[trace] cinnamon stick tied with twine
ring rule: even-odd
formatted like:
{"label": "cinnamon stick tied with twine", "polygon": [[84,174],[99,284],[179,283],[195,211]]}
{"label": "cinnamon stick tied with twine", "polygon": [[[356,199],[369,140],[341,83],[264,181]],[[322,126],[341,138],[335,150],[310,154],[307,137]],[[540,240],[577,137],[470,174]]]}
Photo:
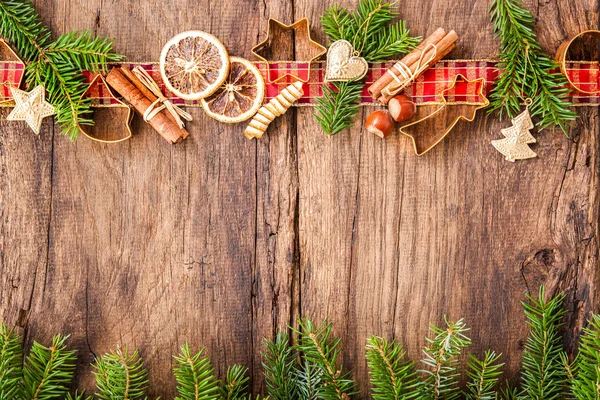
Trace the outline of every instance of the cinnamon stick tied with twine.
{"label": "cinnamon stick tied with twine", "polygon": [[415,49],[398,62],[368,88],[368,90],[373,99],[383,104],[387,104],[390,99],[413,83],[428,69],[447,55],[455,48],[455,43],[458,39],[458,36],[454,30],[447,33],[443,28],[438,28],[433,34],[428,37]]}
{"label": "cinnamon stick tied with twine", "polygon": [[190,134],[185,130],[182,118],[188,121],[192,120],[192,116],[170,102],[162,93],[159,87],[146,71],[136,67],[133,72],[128,68],[123,66],[121,67],[112,69],[106,78],[107,83],[118,93],[133,106],[136,111],[145,118],[143,119],[164,138],[171,143],[178,143],[187,137]]}

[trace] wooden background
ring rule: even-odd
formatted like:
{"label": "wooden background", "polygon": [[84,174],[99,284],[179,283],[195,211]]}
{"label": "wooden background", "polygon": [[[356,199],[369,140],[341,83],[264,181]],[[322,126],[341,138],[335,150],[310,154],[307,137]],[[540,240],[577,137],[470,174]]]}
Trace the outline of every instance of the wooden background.
{"label": "wooden background", "polygon": [[[440,323],[444,314],[455,320],[463,316],[471,329],[472,351],[480,356],[487,347],[503,353],[509,379],[515,380],[527,330],[519,301],[544,282],[550,291],[566,290],[569,313],[564,341],[571,349],[589,312],[598,311],[599,129],[597,108],[579,108],[580,116],[569,141],[559,132],[540,132],[535,161],[508,163],[489,144],[508,123],[480,114],[474,123],[461,125],[437,148],[422,158],[414,157],[408,139],[396,135],[384,141],[360,129],[370,109],[364,108],[353,129],[329,138],[321,132],[309,108],[296,109],[279,119],[260,142],[243,138],[243,125],[230,127],[215,122],[194,108],[189,140],[173,147],[136,119],[134,139],[117,145],[100,145],[82,137],[72,144],[48,119],[39,138],[20,123],[0,122],[0,319],[24,333],[28,347],[35,340],[47,343],[56,332],[72,333],[70,344],[79,351],[78,386],[90,388],[94,383],[88,364],[98,355],[124,343],[140,349],[150,373],[152,394],[172,398],[176,384],[170,372],[171,356],[186,339],[196,349],[205,345],[221,375],[232,362],[249,366],[255,391],[262,391],[261,360],[262,340],[304,315],[318,320],[328,315],[344,341],[343,364],[353,368],[362,390],[368,387],[364,349],[366,336],[377,334],[404,342],[412,359],[418,359],[430,322]],[[315,37],[325,42],[318,20],[329,1],[293,0],[210,0],[37,0],[35,5],[56,34],[85,28],[116,38],[116,49],[133,61],[157,60],[164,42],[184,29],[203,29],[221,38],[232,54],[251,58],[250,48],[264,36],[268,16],[288,22],[307,16],[312,22]],[[415,35],[426,35],[439,26],[456,30],[462,38],[451,58],[495,58],[498,46],[488,22],[488,0],[406,0],[397,5]],[[553,53],[564,37],[599,25],[596,0],[526,1],[539,20],[538,33],[544,48]],[[352,7],[358,2],[344,0],[342,5]]]}

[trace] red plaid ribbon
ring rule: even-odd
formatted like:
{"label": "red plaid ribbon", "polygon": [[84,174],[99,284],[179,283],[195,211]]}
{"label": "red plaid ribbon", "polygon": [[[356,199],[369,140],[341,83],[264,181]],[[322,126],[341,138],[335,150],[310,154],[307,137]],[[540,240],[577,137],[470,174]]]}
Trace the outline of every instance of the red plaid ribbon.
{"label": "red plaid ribbon", "polygon": [[[485,78],[484,96],[489,93],[498,74],[497,63],[492,61],[467,61],[446,60],[438,63],[423,74],[406,92],[417,104],[440,103],[440,93],[451,85],[456,74],[462,74],[469,80]],[[572,80],[586,90],[592,91],[600,89],[600,70],[597,62],[568,62],[567,72]],[[325,73],[325,61],[312,64],[309,82],[304,84],[304,96],[298,101],[298,105],[314,105],[317,99],[323,95],[322,89]],[[308,71],[308,63],[296,62],[280,62],[270,64],[271,81],[287,73],[305,77]],[[170,94],[163,85],[158,65],[154,63],[136,63],[126,65],[131,68],[140,65],[158,82],[166,96],[175,104],[198,106],[200,102],[186,102]],[[373,100],[367,92],[367,87],[385,73],[395,62],[371,64],[366,80],[362,96],[362,104],[372,104]],[[466,84],[459,84],[447,93],[448,102],[480,102],[479,96]],[[111,97],[109,91],[101,83],[97,83],[87,91],[96,106],[108,106],[118,104],[117,100]],[[23,73],[23,65],[17,62],[0,62],[0,74],[4,76],[4,81],[16,85]],[[593,105],[600,104],[600,95],[588,95],[574,92],[569,96],[572,102],[579,105]],[[291,78],[286,81],[270,84],[266,88],[266,102],[274,97],[286,86],[292,82]],[[10,92],[5,83],[0,101],[10,99]],[[257,62],[257,66],[265,76],[267,72],[265,64]],[[86,72],[87,79],[90,83],[94,76]]]}
{"label": "red plaid ribbon", "polygon": [[0,61],[1,88],[0,93],[0,103],[3,103],[12,100],[12,97],[10,88],[13,87],[18,88],[23,77],[24,71],[24,64],[20,62],[16,61]]}

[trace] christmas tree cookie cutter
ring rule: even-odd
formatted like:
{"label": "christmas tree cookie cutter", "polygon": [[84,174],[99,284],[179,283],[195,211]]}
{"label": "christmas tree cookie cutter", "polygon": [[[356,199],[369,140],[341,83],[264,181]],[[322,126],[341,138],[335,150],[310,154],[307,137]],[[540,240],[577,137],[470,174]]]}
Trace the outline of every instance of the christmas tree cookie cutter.
{"label": "christmas tree cookie cutter", "polygon": [[[87,89],[82,95],[82,99],[90,97],[94,98],[93,91],[97,97],[110,100],[108,104],[103,103],[97,104],[93,104],[94,113],[101,113],[110,112],[112,120],[117,121],[125,128],[122,131],[126,134],[115,135],[115,131],[100,132],[100,125],[79,125],[80,132],[90,139],[97,142],[104,143],[118,143],[130,139],[133,135],[131,124],[134,114],[132,108],[115,96],[105,79],[101,74],[97,74],[90,82]],[[112,115],[116,113],[120,116]]]}
{"label": "christmas tree cookie cutter", "polygon": [[[600,85],[598,81],[598,75],[593,81],[588,79],[581,82],[577,78],[580,74],[574,74],[575,78],[568,73],[567,66],[567,60],[570,49],[573,43],[587,36],[594,38],[600,42],[600,31],[596,30],[586,30],[565,40],[559,47],[556,54],[555,61],[559,64],[561,71],[565,76],[570,86],[576,91],[584,94],[595,95],[600,94]],[[596,74],[600,73],[596,68]]]}
{"label": "christmas tree cookie cutter", "polygon": [[[457,74],[449,87],[445,89],[441,92],[441,105],[431,113],[420,119],[402,126],[399,130],[403,134],[411,139],[416,156],[421,156],[428,152],[445,138],[454,128],[459,121],[463,121],[472,122],[475,118],[477,111],[481,109],[485,108],[489,105],[489,101],[484,94],[485,82],[485,78],[481,78],[470,80],[461,74]],[[468,86],[475,85],[475,89],[470,95],[470,97],[475,97],[479,100],[475,102],[460,102],[454,101],[450,102],[446,97],[453,92],[459,83],[464,83]],[[444,114],[444,111],[452,111],[457,114],[451,118]],[[444,129],[437,129],[440,127]]]}
{"label": "christmas tree cookie cutter", "polygon": [[[306,84],[310,79],[311,65],[317,60],[327,53],[327,49],[323,46],[311,38],[309,19],[303,18],[290,25],[286,25],[271,17],[268,21],[268,27],[267,38],[252,48],[252,53],[263,62],[266,64],[266,83],[271,84],[293,79]],[[306,68],[299,68],[297,72],[306,72],[305,77],[287,71],[284,75],[280,76],[272,77],[272,71],[269,64],[279,62],[271,60],[272,49],[276,48],[277,46],[281,46],[295,52],[297,62],[303,62],[307,64]],[[289,35],[281,35],[287,33]]]}

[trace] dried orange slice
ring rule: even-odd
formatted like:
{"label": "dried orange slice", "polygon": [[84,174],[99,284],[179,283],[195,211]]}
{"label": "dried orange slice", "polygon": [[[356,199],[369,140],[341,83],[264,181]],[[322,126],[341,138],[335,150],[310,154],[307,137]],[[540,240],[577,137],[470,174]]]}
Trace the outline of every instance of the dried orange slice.
{"label": "dried orange slice", "polygon": [[262,76],[259,70],[248,60],[238,57],[231,57],[230,62],[230,72],[224,84],[213,94],[206,98],[202,99],[202,105],[209,116],[222,122],[227,123],[236,123],[244,121],[255,115],[258,110],[262,105],[265,94],[265,84]]}
{"label": "dried orange slice", "polygon": [[160,61],[160,70],[166,87],[175,95],[186,100],[198,100],[212,94],[221,86],[228,76],[229,68],[229,58],[226,48],[218,39],[207,33],[200,31],[188,31],[177,35],[166,44],[162,51]]}

